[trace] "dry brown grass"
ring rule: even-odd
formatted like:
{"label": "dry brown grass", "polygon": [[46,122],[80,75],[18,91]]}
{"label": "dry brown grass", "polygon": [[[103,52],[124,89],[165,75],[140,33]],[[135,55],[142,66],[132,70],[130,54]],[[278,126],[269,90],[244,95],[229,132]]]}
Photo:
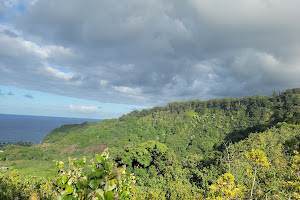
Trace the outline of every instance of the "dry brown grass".
{"label": "dry brown grass", "polygon": [[96,153],[100,153],[104,151],[107,147],[106,145],[97,145],[95,146],[89,146],[83,149],[84,153],[90,153],[88,152]]}
{"label": "dry brown grass", "polygon": [[65,155],[74,153],[74,152],[79,150],[79,145],[77,144],[73,144],[75,145],[70,145],[72,146],[67,147],[62,151],[60,155],[62,156],[66,156]]}

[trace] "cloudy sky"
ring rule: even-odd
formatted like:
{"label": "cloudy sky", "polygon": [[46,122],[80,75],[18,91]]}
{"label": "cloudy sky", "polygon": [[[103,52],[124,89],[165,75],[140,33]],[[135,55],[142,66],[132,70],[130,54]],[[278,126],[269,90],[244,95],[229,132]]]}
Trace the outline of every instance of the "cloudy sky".
{"label": "cloudy sky", "polygon": [[300,87],[300,0],[184,0],[50,0],[0,0],[0,113],[26,114],[99,118],[108,118],[117,117],[132,110],[167,104],[173,101],[186,101],[192,99],[206,100],[212,98],[237,97],[256,94],[270,95],[274,90],[281,91],[290,88]]}

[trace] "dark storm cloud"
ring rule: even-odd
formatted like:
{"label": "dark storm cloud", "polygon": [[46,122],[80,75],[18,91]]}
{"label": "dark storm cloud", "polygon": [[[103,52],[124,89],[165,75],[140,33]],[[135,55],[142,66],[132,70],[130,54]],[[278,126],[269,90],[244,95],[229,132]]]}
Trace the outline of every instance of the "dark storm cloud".
{"label": "dark storm cloud", "polygon": [[161,105],[171,101],[183,101],[191,99],[201,99],[258,94],[269,94],[274,90],[281,90],[300,86],[300,57],[300,28],[298,21],[300,14],[298,10],[300,3],[295,0],[285,1],[245,0],[247,1],[229,0],[225,2],[206,0],[199,1],[193,0],[182,1],[176,0],[153,0],[149,1],[131,0],[118,1],[114,0],[93,0],[89,1],[69,0],[61,1],[54,0],[50,1],[28,1],[23,12],[15,16],[11,26],[2,24],[0,28],[0,83],[30,89],[104,102],[152,105]]}

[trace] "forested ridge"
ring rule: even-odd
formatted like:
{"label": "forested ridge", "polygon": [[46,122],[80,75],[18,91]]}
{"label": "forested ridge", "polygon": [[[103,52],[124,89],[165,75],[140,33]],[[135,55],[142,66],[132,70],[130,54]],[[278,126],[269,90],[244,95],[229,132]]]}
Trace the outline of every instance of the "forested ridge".
{"label": "forested ridge", "polygon": [[[17,196],[37,194],[39,198],[50,199],[60,195],[66,198],[90,198],[107,199],[111,198],[128,199],[296,199],[300,198],[300,158],[298,154],[300,147],[300,88],[295,88],[268,96],[257,95],[239,98],[212,99],[208,101],[193,100],[186,102],[173,102],[164,107],[156,107],[139,111],[134,111],[117,119],[104,120],[98,123],[87,123],[62,126],[50,132],[45,138],[42,144],[28,146],[14,145],[6,145],[1,147],[4,152],[0,154],[1,164],[9,167],[8,172],[1,172],[1,198],[11,196],[15,191],[4,193],[3,188],[22,187],[22,183],[11,186],[6,181],[13,182],[11,178],[17,176],[15,170],[19,170],[24,178],[33,171],[39,171],[35,175],[48,178],[50,183],[55,175],[54,185],[47,187],[50,192],[41,191],[41,180],[40,187],[26,193],[14,194]],[[103,152],[108,146],[110,157],[97,157],[98,164],[86,171],[87,185],[85,186],[80,176],[76,177],[76,184],[72,183],[75,168],[81,169],[83,165],[74,160],[69,170],[73,171],[68,174],[67,166],[61,167],[61,173],[57,174],[53,160],[63,160],[65,164],[69,157],[79,157],[86,156],[90,159],[95,154]],[[96,175],[91,175],[93,171],[108,175],[100,179],[110,180],[109,184],[97,182]],[[112,173],[121,174],[116,171],[117,167],[121,168],[126,165],[127,178],[119,175],[112,179]],[[114,185],[117,180],[127,187],[128,193],[118,185]],[[88,187],[87,193],[81,192],[82,187]],[[22,165],[28,165],[29,170],[22,169]],[[77,186],[80,179],[83,185]]]}

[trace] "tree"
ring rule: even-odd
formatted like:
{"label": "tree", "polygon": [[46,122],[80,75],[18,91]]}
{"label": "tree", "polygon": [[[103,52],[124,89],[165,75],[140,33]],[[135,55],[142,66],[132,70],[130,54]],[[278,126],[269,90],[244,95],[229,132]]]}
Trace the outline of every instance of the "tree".
{"label": "tree", "polygon": [[228,171],[230,174],[233,166],[231,165],[234,161],[235,155],[235,150],[233,145],[232,142],[224,142],[223,145],[225,146],[225,150],[226,150],[225,154],[222,160],[224,160],[224,161],[226,164],[228,168]]}
{"label": "tree", "polygon": [[300,162],[299,152],[295,150],[294,153],[295,154],[293,157],[291,165],[292,170],[295,174],[296,176],[294,180],[285,181],[284,179],[282,182],[282,186],[284,190],[288,193],[289,199],[289,200],[293,197],[300,199]]}
{"label": "tree", "polygon": [[[121,151],[117,156],[115,160],[121,165],[125,164],[128,168],[130,170],[136,174],[148,176],[151,169],[155,169],[153,176],[162,175],[171,167],[177,167],[178,163],[176,156],[173,150],[168,148],[165,144],[155,141],[151,140],[144,143],[137,144],[137,143],[127,146],[125,150]],[[145,179],[146,177],[141,178]]]}
{"label": "tree", "polygon": [[267,160],[267,157],[263,151],[256,149],[252,149],[252,151],[250,152],[246,152],[246,157],[251,164],[254,165],[254,171],[253,180],[251,188],[251,192],[250,194],[251,200],[253,197],[253,191],[256,178],[258,167],[261,166],[265,168],[269,168],[270,164]]}
{"label": "tree", "polygon": [[245,188],[239,185],[237,187],[234,182],[235,179],[233,175],[229,173],[225,173],[219,177],[216,184],[210,186],[211,192],[211,198],[207,198],[209,199],[218,200],[227,199],[231,199],[244,198],[243,190],[245,190]]}

